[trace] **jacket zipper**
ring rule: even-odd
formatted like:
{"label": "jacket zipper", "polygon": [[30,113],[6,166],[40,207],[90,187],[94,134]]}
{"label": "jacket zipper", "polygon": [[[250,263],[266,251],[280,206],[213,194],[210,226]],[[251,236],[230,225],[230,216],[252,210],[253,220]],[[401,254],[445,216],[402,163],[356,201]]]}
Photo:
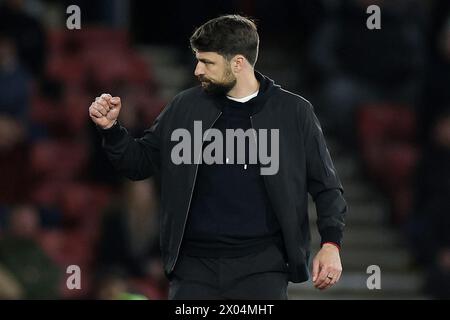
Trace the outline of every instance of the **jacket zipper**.
{"label": "jacket zipper", "polygon": [[[188,206],[184,223],[183,228],[182,236],[178,246],[177,253],[175,260],[175,261],[172,266],[170,271],[171,273],[174,269],[179,256],[179,253],[183,239],[186,225],[187,221],[194,190],[198,171],[199,163],[200,158],[203,152],[203,147],[204,141],[202,135],[202,140],[201,149],[198,160],[196,164],[196,168],[193,182],[190,195]],[[212,128],[222,114],[222,112],[219,113],[219,114],[211,125],[208,129],[208,130]]]}
{"label": "jacket zipper", "polygon": [[[259,150],[258,147],[258,143],[256,135],[256,130],[254,128],[253,122],[253,118],[254,117],[250,116],[250,121],[253,132],[253,135],[255,139],[255,143],[257,147],[257,150]],[[267,184],[266,180],[265,175],[262,176],[263,180],[266,190],[267,194],[268,192]],[[259,159],[258,160],[259,162]]]}

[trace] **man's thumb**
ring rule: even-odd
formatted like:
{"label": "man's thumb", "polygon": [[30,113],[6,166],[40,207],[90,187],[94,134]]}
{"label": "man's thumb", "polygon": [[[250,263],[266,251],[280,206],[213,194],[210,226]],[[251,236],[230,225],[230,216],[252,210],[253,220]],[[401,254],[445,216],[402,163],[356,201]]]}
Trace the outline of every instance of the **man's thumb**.
{"label": "man's thumb", "polygon": [[112,104],[119,104],[120,102],[120,98],[118,97],[112,97],[114,98],[110,98],[112,99],[110,100]]}

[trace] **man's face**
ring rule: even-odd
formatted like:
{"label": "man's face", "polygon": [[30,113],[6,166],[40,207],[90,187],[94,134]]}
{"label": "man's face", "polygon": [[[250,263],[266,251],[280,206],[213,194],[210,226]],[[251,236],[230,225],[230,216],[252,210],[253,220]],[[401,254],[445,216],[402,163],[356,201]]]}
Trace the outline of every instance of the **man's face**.
{"label": "man's face", "polygon": [[222,56],[214,52],[202,52],[196,51],[196,58],[198,61],[194,73],[201,83],[202,87],[206,92],[214,94],[226,94],[236,85],[236,78],[232,72],[230,63]]}

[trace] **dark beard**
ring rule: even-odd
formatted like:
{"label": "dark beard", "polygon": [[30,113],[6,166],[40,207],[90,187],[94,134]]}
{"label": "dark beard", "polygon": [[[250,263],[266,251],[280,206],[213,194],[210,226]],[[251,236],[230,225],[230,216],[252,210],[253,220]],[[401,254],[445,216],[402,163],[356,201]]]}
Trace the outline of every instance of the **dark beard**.
{"label": "dark beard", "polygon": [[233,80],[229,82],[223,83],[216,83],[206,79],[202,77],[199,77],[199,81],[203,83],[208,83],[205,87],[202,83],[202,87],[205,92],[212,95],[222,96],[227,94],[235,85],[236,83],[236,79]]}

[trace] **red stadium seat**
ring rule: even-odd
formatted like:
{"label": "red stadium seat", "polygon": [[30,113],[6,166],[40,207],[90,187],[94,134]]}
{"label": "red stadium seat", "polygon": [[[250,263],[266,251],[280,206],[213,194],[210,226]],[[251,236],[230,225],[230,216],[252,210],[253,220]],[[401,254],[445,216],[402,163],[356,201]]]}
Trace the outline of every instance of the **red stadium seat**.
{"label": "red stadium seat", "polygon": [[76,86],[81,86],[86,77],[87,69],[85,64],[81,56],[75,54],[73,55],[54,54],[49,57],[48,62],[46,68],[46,72],[49,77],[62,81],[65,85],[69,87]]}
{"label": "red stadium seat", "polygon": [[113,48],[125,48],[129,46],[129,38],[126,30],[114,29],[103,27],[88,26],[90,27],[74,31],[70,31],[66,29],[57,29],[49,30],[48,37],[50,52],[54,53],[65,52],[68,42],[75,43],[84,50],[96,47]]}
{"label": "red stadium seat", "polygon": [[75,33],[75,36],[77,40],[85,50],[89,50],[95,48],[115,49],[115,50],[128,48],[129,44],[129,38],[126,30],[117,29],[113,29],[105,27],[98,27],[90,26],[89,28],[85,28]]}
{"label": "red stadium seat", "polygon": [[386,104],[367,105],[360,108],[358,112],[358,129],[362,144],[368,142],[383,141],[396,139],[404,141],[405,140],[413,140],[416,130],[416,117],[415,113],[410,106],[402,106]]}
{"label": "red stadium seat", "polygon": [[45,141],[36,142],[32,147],[31,160],[31,166],[33,174],[37,177],[45,177],[46,179],[63,180],[68,180],[80,174],[86,165],[88,154],[86,144],[67,141],[59,141],[47,140]]}
{"label": "red stadium seat", "polygon": [[137,55],[129,50],[112,50],[101,47],[92,49],[83,53],[83,60],[85,65],[96,83],[101,87],[108,88],[116,84],[117,81],[121,81],[128,84],[142,84],[150,82],[152,78],[149,65]]}
{"label": "red stadium seat", "polygon": [[406,215],[412,203],[408,202],[410,198],[406,196],[413,175],[420,151],[415,143],[416,125],[415,113],[411,107],[386,104],[379,105],[369,105],[361,107],[358,113],[358,117],[357,126],[359,138],[359,143],[363,161],[366,169],[371,177],[376,181],[379,186],[392,200],[394,210],[393,217],[394,221],[401,222]]}
{"label": "red stadium seat", "polygon": [[56,106],[49,100],[37,94],[32,96],[31,107],[31,118],[33,122],[46,126],[50,126],[55,123],[58,118],[58,110]]}

